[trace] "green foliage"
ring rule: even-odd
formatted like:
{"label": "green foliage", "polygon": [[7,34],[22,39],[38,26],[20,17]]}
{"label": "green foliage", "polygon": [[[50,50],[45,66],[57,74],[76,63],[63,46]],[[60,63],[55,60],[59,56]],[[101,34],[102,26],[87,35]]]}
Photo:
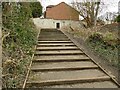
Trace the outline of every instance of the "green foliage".
{"label": "green foliage", "polygon": [[104,40],[108,41],[112,40],[116,40],[117,38],[117,36],[116,36],[112,33],[111,32],[107,32],[104,36]]}
{"label": "green foliage", "polygon": [[93,34],[88,37],[89,39],[88,38],[89,42],[97,43],[95,42],[102,42],[103,36],[103,35],[97,32]]}
{"label": "green foliage", "polygon": [[[13,48],[17,45],[14,45],[17,43],[22,46],[26,48],[29,47],[27,48],[32,47],[29,45],[33,45],[31,44],[35,43],[35,40],[34,40],[36,33],[34,29],[35,28],[33,24],[30,20],[31,14],[30,4],[28,3],[9,3],[12,4],[8,6],[11,7],[10,11],[5,13],[4,12],[5,9],[3,7],[3,27],[7,28],[10,30],[6,32],[10,32],[10,35],[3,41],[5,42],[3,42],[5,46],[3,47],[8,47],[5,45],[10,44],[12,45],[8,45]],[[6,8],[8,5],[5,7]],[[4,29],[3,30],[5,33]]]}
{"label": "green foliage", "polygon": [[26,71],[31,58],[31,56],[33,52],[33,47],[36,43],[36,38],[37,34],[35,26],[31,20],[30,18],[32,17],[32,11],[30,5],[32,4],[28,2],[10,2],[12,3],[3,2],[2,5],[2,16],[3,30],[2,28],[3,35],[8,32],[10,33],[5,39],[4,37],[3,44],[3,49],[5,56],[4,55],[2,56],[6,58],[4,59],[3,60],[3,75],[5,75],[5,77],[3,77],[3,87],[9,88],[20,87],[21,87],[25,78]]}
{"label": "green foliage", "polygon": [[108,32],[104,34],[104,36],[103,40],[110,45],[115,46],[118,44],[118,36],[110,32]]}
{"label": "green foliage", "polygon": [[[118,66],[119,63],[118,58],[118,47],[120,46],[116,41],[117,39],[116,38],[112,33],[108,32],[104,34],[105,35],[98,33],[94,33],[93,35],[89,36],[88,40],[87,38],[87,43],[90,48],[97,53],[98,53],[99,56],[102,57],[110,62],[112,62],[110,63],[116,66]],[[114,45],[113,43],[114,41]]]}
{"label": "green foliage", "polygon": [[120,22],[120,15],[118,15],[116,19],[115,20],[115,21]]}
{"label": "green foliage", "polygon": [[40,3],[41,2],[32,2],[31,5],[32,14],[33,18],[36,18],[41,16],[42,14],[42,7]]}

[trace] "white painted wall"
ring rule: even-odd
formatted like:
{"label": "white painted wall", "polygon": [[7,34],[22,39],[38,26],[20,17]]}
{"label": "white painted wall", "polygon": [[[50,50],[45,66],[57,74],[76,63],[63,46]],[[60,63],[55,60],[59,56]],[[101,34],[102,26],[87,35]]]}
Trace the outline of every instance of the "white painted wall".
{"label": "white painted wall", "polygon": [[33,20],[35,24],[36,25],[42,28],[56,28],[56,23],[60,23],[60,28],[65,27],[63,26],[68,26],[81,27],[82,25],[80,21],[76,21],[66,20],[58,20],[50,19],[46,19],[34,18]]}

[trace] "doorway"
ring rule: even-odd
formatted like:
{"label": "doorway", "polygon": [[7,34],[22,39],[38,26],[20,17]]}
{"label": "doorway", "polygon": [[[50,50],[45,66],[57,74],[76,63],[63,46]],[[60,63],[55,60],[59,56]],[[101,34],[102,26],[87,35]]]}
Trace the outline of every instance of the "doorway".
{"label": "doorway", "polygon": [[56,23],[56,28],[59,29],[60,27],[60,23]]}

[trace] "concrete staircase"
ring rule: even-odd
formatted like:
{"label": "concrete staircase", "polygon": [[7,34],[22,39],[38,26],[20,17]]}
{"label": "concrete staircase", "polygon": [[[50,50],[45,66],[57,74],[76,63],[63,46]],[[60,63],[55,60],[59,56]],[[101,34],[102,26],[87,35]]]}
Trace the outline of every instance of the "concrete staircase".
{"label": "concrete staircase", "polygon": [[33,61],[32,62],[31,70],[26,84],[26,87],[33,88],[33,87],[38,88],[38,87],[56,88],[114,88],[118,87],[116,83],[113,81],[111,79],[105,72],[101,70],[99,66],[95,63],[81,50],[70,40],[69,40],[67,36],[64,35],[61,31],[57,30],[48,30],[43,29],[40,34],[39,37],[38,43]]}

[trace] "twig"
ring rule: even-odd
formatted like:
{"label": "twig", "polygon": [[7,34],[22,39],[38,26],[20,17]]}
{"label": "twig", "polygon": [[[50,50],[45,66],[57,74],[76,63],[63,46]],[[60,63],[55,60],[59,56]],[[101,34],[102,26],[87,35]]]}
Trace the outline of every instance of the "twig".
{"label": "twig", "polygon": [[3,36],[2,39],[2,43],[4,39],[10,35],[9,31],[8,33]]}
{"label": "twig", "polygon": [[[2,43],[4,39],[10,35],[10,32],[9,32],[2,37]],[[11,30],[4,27],[1,27],[5,30],[11,31]]]}

